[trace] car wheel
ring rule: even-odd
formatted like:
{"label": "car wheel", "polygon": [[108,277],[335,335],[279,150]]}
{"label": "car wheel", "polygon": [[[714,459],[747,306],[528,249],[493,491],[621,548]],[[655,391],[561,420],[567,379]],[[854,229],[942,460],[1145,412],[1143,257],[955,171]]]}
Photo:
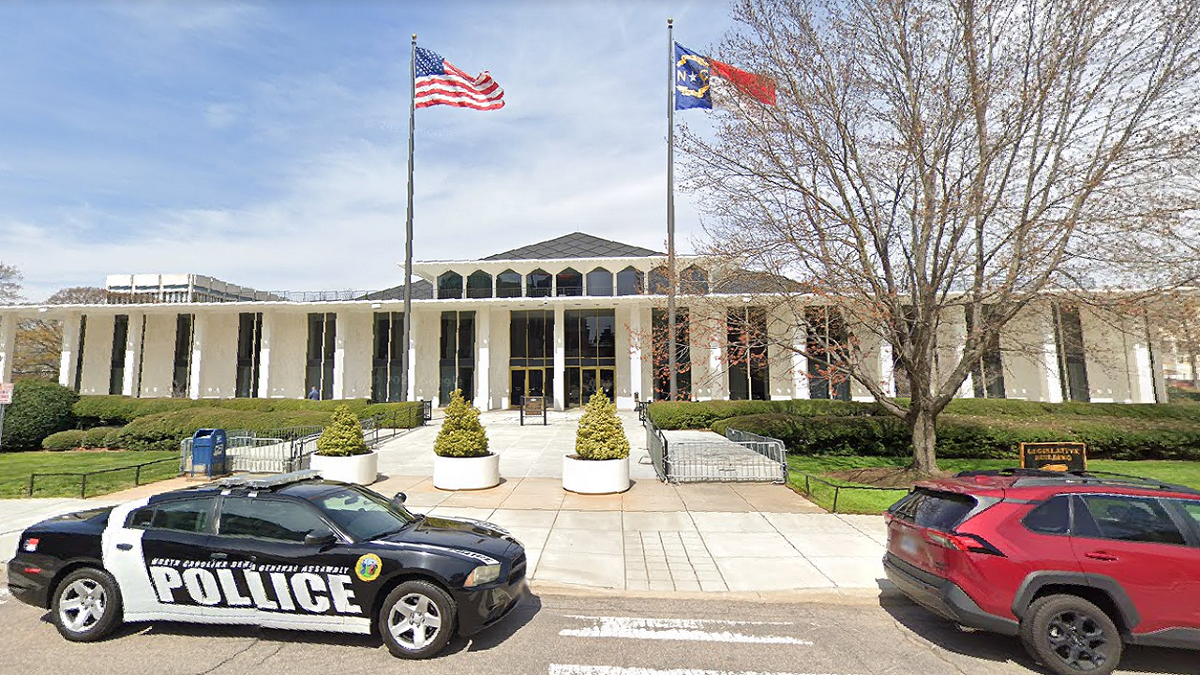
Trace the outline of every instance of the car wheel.
{"label": "car wheel", "polygon": [[121,622],[122,602],[118,586],[112,576],[100,569],[90,567],[77,570],[67,575],[56,588],[51,607],[52,619],[60,634],[69,641],[88,642],[99,640],[111,633]]}
{"label": "car wheel", "polygon": [[1030,606],[1020,626],[1020,638],[1032,657],[1058,675],[1108,675],[1117,667],[1123,651],[1123,642],[1117,627],[1108,615],[1093,603],[1074,595],[1051,595],[1039,599]]}
{"label": "car wheel", "polygon": [[408,659],[421,659],[434,655],[444,647],[454,632],[456,611],[453,600],[444,590],[429,582],[415,580],[402,583],[392,590],[383,602],[378,618],[380,634],[391,653],[395,656]]}

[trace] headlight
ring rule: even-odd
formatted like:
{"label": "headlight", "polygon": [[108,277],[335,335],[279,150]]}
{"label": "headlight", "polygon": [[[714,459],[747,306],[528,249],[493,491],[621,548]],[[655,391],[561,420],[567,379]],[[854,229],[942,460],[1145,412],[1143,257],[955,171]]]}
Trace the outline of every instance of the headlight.
{"label": "headlight", "polygon": [[485,565],[477,566],[468,576],[464,584],[465,587],[473,587],[491,583],[499,578],[501,571],[501,565],[497,564],[495,565]]}

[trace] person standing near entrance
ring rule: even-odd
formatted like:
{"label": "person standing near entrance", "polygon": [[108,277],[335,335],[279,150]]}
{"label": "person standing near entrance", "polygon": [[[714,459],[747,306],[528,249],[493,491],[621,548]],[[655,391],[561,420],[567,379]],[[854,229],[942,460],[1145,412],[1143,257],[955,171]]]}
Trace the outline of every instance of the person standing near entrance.
{"label": "person standing near entrance", "polygon": [[320,394],[316,386],[313,386],[307,396],[308,400],[320,400]]}

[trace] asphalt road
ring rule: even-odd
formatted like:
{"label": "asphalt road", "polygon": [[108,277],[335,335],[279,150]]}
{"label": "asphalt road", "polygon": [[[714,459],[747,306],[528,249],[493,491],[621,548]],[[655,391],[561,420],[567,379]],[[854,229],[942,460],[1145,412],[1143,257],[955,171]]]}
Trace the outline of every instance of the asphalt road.
{"label": "asphalt road", "polygon": [[[718,596],[684,599],[565,595],[544,592],[525,601],[506,622],[468,640],[456,638],[437,659],[413,663],[393,658],[376,638],[264,630],[242,627],[209,627],[175,624],[124,626],[114,638],[95,644],[73,644],[60,639],[44,611],[19,603],[0,591],[0,675],[135,675],[228,675],[244,673],[285,673],[289,675],[350,675],[386,672],[431,675],[732,675],[750,673],[939,675],[946,672],[986,675],[1039,672],[1014,639],[962,631],[899,598],[882,601],[871,597],[791,599],[769,602],[728,600]],[[1200,652],[1133,648],[1127,654],[1122,673],[1200,673]]]}

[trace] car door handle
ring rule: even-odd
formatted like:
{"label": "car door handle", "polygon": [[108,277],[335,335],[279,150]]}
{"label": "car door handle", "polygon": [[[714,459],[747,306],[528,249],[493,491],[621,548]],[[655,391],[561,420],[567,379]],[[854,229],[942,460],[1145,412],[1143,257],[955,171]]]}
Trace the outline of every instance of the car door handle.
{"label": "car door handle", "polygon": [[1102,551],[1092,551],[1084,553],[1084,556],[1090,559],[1107,562],[1115,562],[1119,560],[1118,556]]}
{"label": "car door handle", "polygon": [[133,549],[132,544],[128,543],[118,543],[116,546],[117,549],[123,551],[129,551]]}
{"label": "car door handle", "polygon": [[214,552],[210,554],[210,559],[217,560],[223,560],[227,559],[228,555],[223,552]]}

